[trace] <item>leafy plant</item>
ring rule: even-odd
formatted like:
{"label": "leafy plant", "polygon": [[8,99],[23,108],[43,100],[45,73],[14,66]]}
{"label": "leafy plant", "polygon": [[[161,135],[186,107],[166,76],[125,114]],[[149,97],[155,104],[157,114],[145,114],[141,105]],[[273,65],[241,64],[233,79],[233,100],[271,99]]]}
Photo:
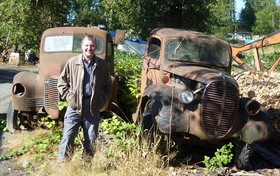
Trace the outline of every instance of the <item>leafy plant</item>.
{"label": "leafy plant", "polygon": [[39,134],[39,136],[35,137],[30,137],[29,140],[25,141],[20,145],[22,146],[17,149],[12,149],[0,155],[0,160],[6,160],[12,158],[16,156],[20,156],[26,154],[26,153],[35,154],[36,160],[40,160],[40,161],[50,156],[54,156],[56,153],[54,146],[55,146],[59,145],[61,138],[62,134],[62,130],[51,130],[49,131],[44,131]]}
{"label": "leafy plant", "polygon": [[[128,123],[123,121],[121,118],[116,115],[115,114],[112,118],[104,120],[100,125],[99,128],[100,130],[104,131],[105,135],[110,135],[112,139],[113,137],[114,144],[118,149],[119,147],[120,152],[126,151],[129,147],[133,146],[136,142],[135,138],[132,138],[133,135],[137,134],[136,132],[136,128],[135,124]],[[109,149],[107,154],[112,154],[110,149]],[[125,153],[120,153],[119,152],[120,156],[124,154]]]}
{"label": "leafy plant", "polygon": [[[263,69],[263,70],[268,71],[273,65],[280,57],[279,46],[275,46],[271,47],[265,48],[263,50],[259,50],[260,52],[260,57]],[[248,64],[252,66],[253,68],[255,65],[254,55],[253,52],[245,52],[243,61]],[[275,71],[278,72],[280,71],[280,66],[276,67]]]}
{"label": "leafy plant", "polygon": [[[265,55],[264,60],[263,58],[264,62],[263,64],[264,70],[269,70],[273,65],[280,57],[280,52],[278,51],[271,53]],[[278,72],[280,71],[280,70],[279,66],[274,70]]]}
{"label": "leafy plant", "polygon": [[62,130],[52,130],[54,131],[43,132],[37,137],[36,138],[34,137],[30,138],[30,143],[29,141],[28,148],[30,148],[30,153],[40,154],[44,153],[51,156],[55,153],[57,152],[53,151],[53,146],[58,145],[60,142],[62,134]]}
{"label": "leafy plant", "polygon": [[136,128],[135,124],[131,124],[131,123],[124,122],[116,115],[115,114],[112,118],[106,119],[100,124],[99,128],[105,132],[106,134],[110,134],[115,135],[115,137],[120,139],[120,138],[124,137],[124,136],[129,134],[135,130]]}
{"label": "leafy plant", "polygon": [[68,106],[68,103],[65,101],[60,101],[59,104],[59,111],[60,111]]}
{"label": "leafy plant", "polygon": [[45,117],[40,118],[40,123],[44,126],[49,129],[54,129],[57,124],[56,121],[55,121],[49,118],[51,117],[47,116]]}
{"label": "leafy plant", "polygon": [[4,120],[0,119],[0,130],[6,132],[8,132],[7,125],[7,124],[6,120]]}
{"label": "leafy plant", "polygon": [[[139,81],[141,78],[141,73],[142,61],[141,56],[138,55],[133,53],[129,53],[122,51],[116,50],[115,53],[115,73],[118,78],[120,88],[119,89],[118,101],[121,108],[124,107],[136,107],[138,98],[140,97],[140,88]],[[130,113],[127,108],[122,108],[126,111],[126,114]]]}
{"label": "leafy plant", "polygon": [[203,163],[204,163],[206,167],[206,171],[204,171],[208,174],[213,172],[216,166],[217,167],[223,167],[225,165],[229,164],[233,158],[232,150],[233,146],[232,143],[228,143],[230,144],[225,144],[222,148],[218,149],[217,150],[212,158],[208,157],[209,156],[204,156],[204,158]]}
{"label": "leafy plant", "polygon": [[34,154],[37,161],[39,160],[40,161],[44,159],[49,156],[53,156],[56,152],[54,146],[55,146],[59,145],[62,135],[62,131],[60,128],[56,128],[57,126],[57,122],[51,119],[48,116],[46,117],[39,118],[42,125],[48,129],[46,132],[46,130],[41,132],[38,136],[34,137],[29,137],[29,140],[23,142],[20,147],[16,149],[12,149],[0,155],[0,160],[6,160],[14,157],[23,155],[27,153]]}
{"label": "leafy plant", "polygon": [[7,160],[16,156],[20,156],[28,152],[28,150],[26,146],[23,146],[18,149],[14,149],[10,150],[7,152],[1,154],[0,157],[0,161],[5,160]]}

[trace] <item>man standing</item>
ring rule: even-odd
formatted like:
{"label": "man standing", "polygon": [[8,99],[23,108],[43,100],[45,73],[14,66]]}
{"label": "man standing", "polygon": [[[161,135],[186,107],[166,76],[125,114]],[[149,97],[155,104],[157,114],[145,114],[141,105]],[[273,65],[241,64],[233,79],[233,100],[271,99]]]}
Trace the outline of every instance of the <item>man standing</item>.
{"label": "man standing", "polygon": [[83,148],[84,146],[83,157],[88,158],[93,158],[94,154],[93,148],[93,144],[97,136],[100,117],[100,110],[107,102],[111,95],[112,89],[112,82],[107,63],[102,59],[96,56],[95,53],[97,46],[95,37],[91,36],[85,36],[81,44],[83,53],[70,59],[66,64],[62,72],[58,81],[58,89],[61,97],[67,101],[68,105],[64,119],[64,124],[63,135],[58,155],[58,162],[72,160],[74,140],[78,133],[79,127],[82,126],[84,135],[84,141]]}

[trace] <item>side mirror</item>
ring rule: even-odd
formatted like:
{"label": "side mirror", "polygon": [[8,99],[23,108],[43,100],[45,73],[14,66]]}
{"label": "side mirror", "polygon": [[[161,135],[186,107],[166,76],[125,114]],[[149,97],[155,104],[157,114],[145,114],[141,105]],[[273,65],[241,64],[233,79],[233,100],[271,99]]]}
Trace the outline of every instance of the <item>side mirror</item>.
{"label": "side mirror", "polygon": [[116,30],[116,32],[114,40],[114,44],[124,44],[125,38],[125,33],[127,33],[123,30]]}

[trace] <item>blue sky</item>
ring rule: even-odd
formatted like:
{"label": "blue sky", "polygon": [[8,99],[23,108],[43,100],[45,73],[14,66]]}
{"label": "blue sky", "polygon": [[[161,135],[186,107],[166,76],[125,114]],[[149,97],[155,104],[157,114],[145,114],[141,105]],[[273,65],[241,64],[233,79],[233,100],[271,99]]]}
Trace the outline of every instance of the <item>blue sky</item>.
{"label": "blue sky", "polygon": [[235,0],[236,2],[236,12],[239,13],[240,13],[242,8],[244,8],[245,4],[246,3],[242,0]]}
{"label": "blue sky", "polygon": [[246,3],[242,0],[235,0],[236,4],[235,5],[236,14],[236,18],[239,19],[239,16],[242,8],[244,8],[245,4]]}

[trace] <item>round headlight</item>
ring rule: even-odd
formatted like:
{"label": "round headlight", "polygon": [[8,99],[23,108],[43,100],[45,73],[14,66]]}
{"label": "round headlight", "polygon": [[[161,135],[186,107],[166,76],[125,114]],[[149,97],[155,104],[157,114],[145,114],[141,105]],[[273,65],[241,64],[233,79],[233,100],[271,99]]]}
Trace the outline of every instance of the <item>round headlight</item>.
{"label": "round headlight", "polygon": [[183,93],[182,91],[181,97],[182,101],[187,104],[191,103],[193,101],[194,97],[193,93],[190,91],[184,91]]}

